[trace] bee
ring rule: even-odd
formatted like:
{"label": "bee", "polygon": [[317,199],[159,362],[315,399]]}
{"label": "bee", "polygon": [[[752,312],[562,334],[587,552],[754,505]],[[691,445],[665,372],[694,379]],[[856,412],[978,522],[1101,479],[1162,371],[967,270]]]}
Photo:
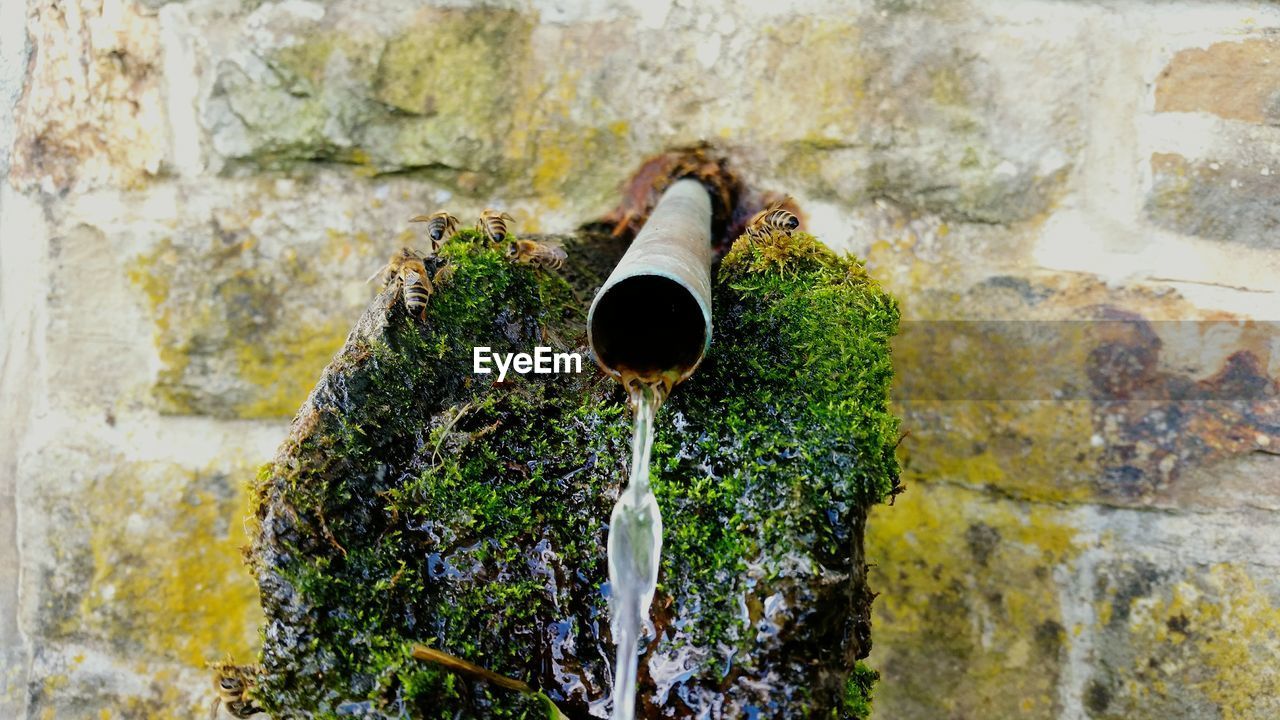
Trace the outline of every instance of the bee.
{"label": "bee", "polygon": [[544,268],[559,269],[563,267],[567,259],[567,255],[563,248],[553,244],[517,239],[510,244],[506,252],[506,257],[513,262]]}
{"label": "bee", "polygon": [[411,218],[409,222],[427,222],[426,230],[434,252],[458,230],[459,222],[457,218],[442,210],[430,215],[419,215]]}
{"label": "bee", "polygon": [[452,262],[447,262],[438,268],[432,278],[432,282],[435,287],[439,288],[447,285],[453,276],[455,270],[455,266]]}
{"label": "bee", "polygon": [[256,685],[257,666],[247,665],[238,665],[228,656],[226,660],[210,665],[214,671],[213,685],[216,694],[212,704],[210,718],[216,720],[220,706],[224,704],[231,715],[237,718],[248,718],[265,710],[256,706],[248,694]]}
{"label": "bee", "polygon": [[762,239],[776,232],[789,236],[799,227],[799,220],[797,216],[782,207],[786,200],[784,199],[769,206],[752,217],[746,228],[746,234],[755,239]]}
{"label": "bee", "polygon": [[477,229],[481,230],[489,243],[500,243],[507,239],[510,233],[507,223],[514,222],[514,218],[506,212],[501,213],[488,207],[481,214],[477,223]]}
{"label": "bee", "polygon": [[[395,284],[409,314],[424,321],[427,303],[434,289],[425,266],[423,257],[409,248],[402,248],[399,252],[393,255],[385,266],[369,278],[370,283],[381,274],[384,290]],[[392,293],[387,306],[388,310],[396,299],[396,293]]]}

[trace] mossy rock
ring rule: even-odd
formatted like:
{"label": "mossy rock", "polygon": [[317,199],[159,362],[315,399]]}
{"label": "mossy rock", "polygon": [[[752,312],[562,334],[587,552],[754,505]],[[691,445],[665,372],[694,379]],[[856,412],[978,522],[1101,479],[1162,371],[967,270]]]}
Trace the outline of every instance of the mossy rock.
{"label": "mossy rock", "polygon": [[[484,344],[499,352],[527,351],[537,344],[583,348],[586,305],[623,248],[589,232],[567,239],[571,277],[513,264],[466,232],[441,249],[455,272],[431,299],[424,323],[380,295],[362,317],[295,420],[289,439],[256,483],[258,535],[251,552],[267,618],[257,701],[276,717],[547,718],[551,702],[566,718],[604,717],[612,682],[605,551],[610,510],[625,480],[631,419],[620,387],[591,365],[582,374],[510,376],[502,384],[471,372],[472,347]],[[854,261],[837,258],[807,234],[748,243],[741,238],[719,268],[713,299],[715,327],[711,351],[701,369],[660,409],[653,458],[654,485],[666,526],[659,588],[651,616],[656,633],[640,663],[640,714],[646,717],[865,717],[875,673],[858,662],[870,649],[869,602],[862,545],[866,509],[897,491],[897,419],[886,409],[891,370],[888,343],[898,324],[897,306]],[[410,655],[417,642],[528,685],[533,692],[519,693]]]}

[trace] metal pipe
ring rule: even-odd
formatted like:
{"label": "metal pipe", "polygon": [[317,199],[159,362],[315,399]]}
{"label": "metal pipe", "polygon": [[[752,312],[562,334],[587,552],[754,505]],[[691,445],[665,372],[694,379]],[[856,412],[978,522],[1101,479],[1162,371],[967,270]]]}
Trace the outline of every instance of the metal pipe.
{"label": "metal pipe", "polygon": [[668,389],[691,376],[704,357],[711,343],[711,230],[712,208],[708,190],[697,180],[682,179],[668,187],[631,245],[595,297],[588,315],[588,340],[599,366],[626,385],[633,379],[664,382]]}

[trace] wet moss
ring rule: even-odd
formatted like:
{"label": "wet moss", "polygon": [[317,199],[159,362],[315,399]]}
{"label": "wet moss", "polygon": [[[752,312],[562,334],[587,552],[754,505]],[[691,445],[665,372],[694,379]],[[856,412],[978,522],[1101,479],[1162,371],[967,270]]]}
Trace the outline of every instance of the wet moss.
{"label": "wet moss", "polygon": [[[549,709],[539,697],[502,690],[410,657],[408,647],[416,641],[533,687],[573,719],[608,697],[613,649],[608,633],[606,545],[608,513],[625,477],[631,423],[620,387],[590,366],[583,374],[510,376],[503,383],[471,371],[473,345],[512,353],[540,345],[583,349],[585,304],[618,253],[570,243],[572,278],[514,265],[467,230],[440,251],[453,274],[431,297],[425,322],[410,318],[389,295],[375,300],[302,408],[280,455],[259,477],[254,563],[267,613],[259,701],[277,717],[334,717],[358,712],[387,717],[438,717],[444,707],[465,717],[545,717]],[[869,604],[861,542],[866,507],[893,492],[898,472],[893,453],[898,424],[885,407],[890,371],[887,341],[897,324],[897,308],[854,261],[837,258],[806,234],[737,245],[724,262],[715,291],[716,335],[704,368],[677,391],[660,414],[654,481],[668,529],[654,622],[659,634],[642,665],[642,700],[654,716],[681,717],[720,702],[726,714],[828,712],[857,718],[855,659],[869,651]],[[663,672],[660,658],[697,660],[688,673]]]}
{"label": "wet moss", "polygon": [[840,717],[844,720],[867,720],[871,713],[871,703],[875,684],[879,679],[880,674],[863,663],[859,662],[847,680],[842,704]]}
{"label": "wet moss", "polygon": [[[655,488],[665,521],[662,587],[684,627],[672,646],[733,647],[742,658],[769,658],[777,695],[791,706],[832,706],[854,659],[869,652],[869,595],[862,562],[862,532],[866,507],[882,501],[896,490],[898,420],[886,408],[892,369],[887,348],[899,320],[897,304],[869,278],[860,262],[836,256],[810,235],[799,233],[756,241],[740,238],[722,263],[713,300],[716,320],[711,354],[697,374],[673,396],[661,418],[655,451]],[[814,665],[832,670],[829,676],[802,665],[784,647],[789,643],[804,647]],[[824,584],[823,572],[849,572],[849,585]],[[791,608],[772,615],[767,608],[771,601]],[[772,699],[759,706],[767,712]]]}
{"label": "wet moss", "polygon": [[[309,642],[267,643],[262,700],[271,711],[288,717],[290,708],[318,708],[321,716],[340,714],[350,703],[364,703],[394,716],[393,705],[425,718],[440,703],[455,703],[492,717],[545,717],[541,703],[480,685],[408,658],[407,643],[419,640],[502,674],[518,677],[538,643],[531,624],[541,611],[533,598],[538,579],[513,567],[507,577],[490,577],[483,568],[514,565],[532,534],[543,529],[566,562],[588,564],[575,548],[600,530],[588,525],[608,513],[599,488],[615,469],[582,473],[578,504],[563,495],[562,477],[579,469],[582,434],[617,458],[625,443],[620,407],[581,408],[581,388],[515,379],[502,388],[471,372],[472,346],[484,343],[503,353],[541,344],[543,331],[569,333],[581,325],[581,312],[570,285],[562,278],[508,263],[499,248],[487,248],[468,229],[444,247],[434,265],[452,264],[452,275],[431,298],[424,323],[408,317],[391,295],[380,296],[371,312],[387,324],[361,337],[353,335],[299,415],[284,453],[261,477],[257,558],[267,606],[280,612],[297,603],[308,608],[303,615],[276,616],[290,626],[307,629]],[[588,425],[562,428],[555,419]],[[307,671],[317,665],[324,668],[323,678]],[[601,503],[601,508],[581,509],[585,502]],[[524,422],[537,416],[551,425]]]}

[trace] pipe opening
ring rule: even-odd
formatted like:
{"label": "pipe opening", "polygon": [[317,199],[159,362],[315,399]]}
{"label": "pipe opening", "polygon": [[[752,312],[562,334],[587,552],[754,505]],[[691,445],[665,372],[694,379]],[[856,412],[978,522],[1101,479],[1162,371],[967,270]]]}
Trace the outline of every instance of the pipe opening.
{"label": "pipe opening", "polygon": [[600,363],[615,374],[633,374],[643,379],[652,379],[676,369],[685,378],[698,364],[709,340],[704,312],[694,295],[680,283],[660,275],[636,275],[622,280],[611,287],[599,298],[592,317],[591,341]]}

